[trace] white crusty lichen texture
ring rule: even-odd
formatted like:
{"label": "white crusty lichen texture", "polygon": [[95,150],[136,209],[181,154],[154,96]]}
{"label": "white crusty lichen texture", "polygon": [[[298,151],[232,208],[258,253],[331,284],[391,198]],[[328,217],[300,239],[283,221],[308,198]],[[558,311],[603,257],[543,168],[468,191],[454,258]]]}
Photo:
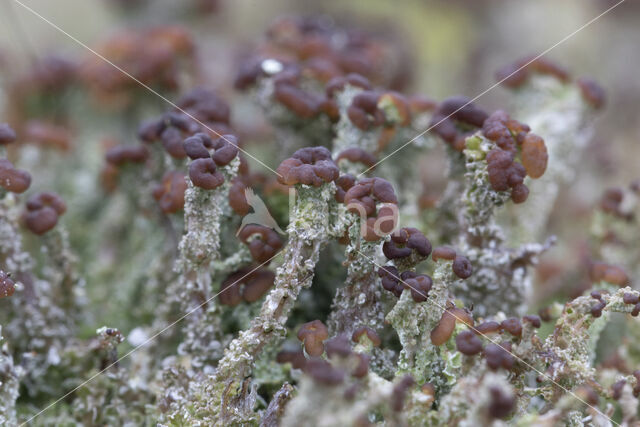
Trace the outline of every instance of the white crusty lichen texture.
{"label": "white crusty lichen texture", "polygon": [[15,403],[19,395],[19,390],[20,378],[22,374],[22,369],[14,364],[13,359],[8,350],[7,344],[3,342],[2,331],[2,327],[0,326],[0,417],[0,425],[15,425],[17,424]]}
{"label": "white crusty lichen texture", "polygon": [[248,329],[241,332],[237,338],[230,342],[217,366],[215,373],[200,383],[196,384],[188,404],[190,415],[186,415],[182,404],[165,417],[173,422],[189,422],[197,418],[188,418],[197,413],[198,419],[215,424],[225,423],[255,423],[257,415],[254,411],[256,395],[250,378],[254,364],[265,347],[282,339],[286,333],[285,323],[300,291],[310,286],[321,249],[326,243],[329,235],[330,221],[329,206],[335,206],[331,201],[335,192],[335,184],[327,183],[317,188],[301,185],[296,186],[297,195],[287,231],[289,236],[289,240],[283,251],[283,261],[276,271],[275,284],[266,297],[259,313],[252,321]]}
{"label": "white crusty lichen texture", "polygon": [[345,212],[353,221],[349,227],[349,242],[346,246],[345,253],[345,263],[347,267],[347,275],[344,285],[337,290],[333,300],[331,313],[327,322],[330,331],[332,335],[340,333],[351,333],[360,326],[365,325],[376,329],[384,323],[384,306],[382,292],[377,273],[377,268],[380,242],[368,242],[361,238],[361,220],[354,214]]}
{"label": "white crusty lichen texture", "polygon": [[537,262],[538,256],[551,246],[553,239],[543,244],[535,243],[526,243],[517,248],[510,248],[505,241],[503,230],[496,221],[496,211],[510,201],[510,193],[505,191],[494,191],[489,181],[486,157],[489,152],[497,146],[479,133],[468,138],[464,152],[466,171],[464,175],[465,186],[461,209],[460,221],[463,226],[458,246],[461,252],[468,257],[474,268],[473,274],[467,280],[458,282],[454,290],[455,295],[469,305],[473,304],[475,314],[485,316],[502,312],[508,315],[522,315],[530,296],[532,285],[528,268]]}
{"label": "white crusty lichen texture", "polygon": [[410,374],[419,383],[430,382],[439,390],[446,390],[455,382],[456,378],[447,368],[452,361],[450,357],[455,355],[450,354],[446,347],[439,347],[432,344],[430,334],[440,320],[442,315],[452,298],[451,290],[459,280],[452,272],[452,262],[441,260],[437,262],[433,277],[433,288],[429,291],[427,301],[418,303],[413,300],[409,290],[404,291],[393,308],[386,316],[386,321],[392,325],[398,335],[402,348],[398,357],[397,368],[397,374]]}

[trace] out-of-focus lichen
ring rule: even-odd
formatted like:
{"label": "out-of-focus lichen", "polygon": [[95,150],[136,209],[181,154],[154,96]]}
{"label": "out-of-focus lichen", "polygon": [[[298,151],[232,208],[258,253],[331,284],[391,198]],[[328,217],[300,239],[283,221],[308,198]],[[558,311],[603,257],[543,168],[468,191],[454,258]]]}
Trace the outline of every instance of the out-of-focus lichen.
{"label": "out-of-focus lichen", "polygon": [[[499,220],[511,225],[509,232],[509,241],[515,243],[523,243],[546,238],[544,231],[550,214],[556,201],[561,188],[570,185],[575,176],[583,152],[593,133],[593,119],[596,111],[584,98],[578,85],[574,82],[564,82],[553,76],[545,75],[532,75],[526,83],[513,91],[512,104],[513,116],[527,124],[539,135],[544,138],[549,154],[548,166],[544,176],[539,179],[531,189],[527,206],[513,206],[509,208],[508,217],[502,214]],[[528,206],[536,206],[535,210],[531,210]]]}
{"label": "out-of-focus lichen", "polygon": [[[545,341],[544,346],[547,351],[548,356],[544,357],[549,365],[553,380],[570,389],[594,379],[595,373],[593,365],[595,348],[601,331],[611,313],[631,313],[633,306],[623,303],[624,293],[639,294],[628,287],[602,293],[602,300],[605,304],[601,317],[593,317],[592,310],[595,300],[590,296],[581,296],[566,304],[553,332]],[[562,390],[556,390],[557,394]]]}
{"label": "out-of-focus lichen", "polygon": [[121,425],[146,423],[149,419],[149,414],[154,411],[150,405],[153,395],[146,382],[137,381],[135,376],[126,368],[118,365],[118,347],[124,340],[124,336],[115,328],[101,327],[95,332],[98,336],[95,346],[101,364],[97,368],[107,370],[96,377],[96,381],[78,390],[78,396],[71,405],[70,414],[76,422],[84,424],[98,424]]}
{"label": "out-of-focus lichen", "polygon": [[590,229],[593,253],[594,258],[606,260],[610,263],[622,266],[631,273],[631,276],[636,277],[639,271],[638,264],[640,257],[639,247],[634,243],[637,242],[639,230],[638,223],[639,206],[638,201],[638,182],[633,181],[627,188],[608,188],[603,194],[591,220]]}
{"label": "out-of-focus lichen", "polygon": [[[5,425],[13,425],[17,424],[16,411],[15,403],[19,395],[20,378],[22,374],[22,370],[14,364],[13,359],[8,350],[7,343],[3,342],[0,351],[0,424]],[[0,327],[0,340],[3,340],[1,325]]]}

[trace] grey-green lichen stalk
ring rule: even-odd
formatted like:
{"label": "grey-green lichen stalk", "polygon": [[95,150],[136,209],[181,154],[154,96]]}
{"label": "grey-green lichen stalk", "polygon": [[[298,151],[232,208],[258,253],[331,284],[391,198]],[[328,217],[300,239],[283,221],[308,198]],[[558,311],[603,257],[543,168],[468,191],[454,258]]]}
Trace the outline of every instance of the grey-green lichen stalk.
{"label": "grey-green lichen stalk", "polygon": [[553,238],[543,244],[531,243],[525,244],[516,249],[509,248],[505,245],[503,232],[495,219],[497,209],[505,205],[510,198],[509,192],[496,191],[490,186],[486,156],[497,145],[480,134],[468,137],[464,153],[466,160],[465,185],[461,222],[464,226],[464,232],[460,239],[459,245],[461,250],[470,260],[475,267],[474,274],[468,280],[459,282],[455,288],[455,294],[468,304],[474,304],[474,312],[481,316],[503,312],[509,314],[522,314],[531,292],[531,279],[527,273],[527,267],[537,262],[537,257],[551,246]]}
{"label": "grey-green lichen stalk", "polygon": [[[386,23],[380,30],[342,28],[326,17],[286,17],[271,26],[254,50],[243,53],[233,87],[250,95],[247,99],[227,86],[223,55],[215,55],[216,76],[206,76],[212,64],[186,29],[175,27],[133,28],[100,47],[144,82],[176,102],[166,111],[123,75],[95,58],[35,58],[35,66],[3,68],[0,96],[9,111],[0,126],[0,425],[73,425],[450,426],[637,425],[640,391],[640,295],[637,291],[640,181],[604,195],[587,238],[584,226],[558,231],[568,250],[535,270],[540,286],[534,289],[531,267],[554,240],[543,241],[546,223],[558,224],[563,212],[552,208],[564,186],[588,175],[577,169],[604,91],[592,80],[576,80],[544,58],[520,61],[506,82],[514,109],[491,112],[458,95],[437,102],[410,91],[411,60]],[[392,232],[371,233],[389,211],[399,213]],[[185,89],[194,82],[215,86],[226,99],[208,88]],[[156,10],[141,4],[138,9],[153,20]],[[135,136],[132,126],[141,116],[153,117],[141,124]],[[287,240],[279,235],[288,209]],[[109,117],[95,108],[104,104],[111,106]],[[14,53],[2,51],[13,65]]]}
{"label": "grey-green lichen stalk", "polygon": [[222,185],[212,190],[207,190],[197,187],[189,179],[185,197],[185,232],[179,246],[180,256],[175,268],[182,280],[177,283],[179,287],[171,287],[168,291],[170,299],[179,299],[182,313],[188,314],[184,328],[185,337],[179,348],[179,353],[188,355],[195,366],[210,365],[222,356],[220,312],[217,302],[212,300],[214,293],[212,282],[213,266],[220,253],[221,224],[224,220],[225,208],[231,180],[237,175],[240,160],[236,158],[221,170],[225,179]]}
{"label": "grey-green lichen stalk", "polygon": [[347,276],[344,286],[338,289],[332,305],[332,313],[328,320],[328,327],[332,334],[345,333],[352,333],[358,326],[367,325],[374,328],[382,325],[384,321],[384,315],[381,289],[377,275],[376,261],[378,257],[380,242],[368,242],[361,238],[361,230],[360,219],[355,214],[347,213],[354,218],[349,228],[349,242],[345,250],[345,263],[347,267]]}
{"label": "grey-green lichen stalk", "polygon": [[[20,367],[15,365],[12,357],[8,350],[6,343],[2,343],[0,350],[0,425],[13,425],[17,424],[15,403],[19,395],[19,387],[22,371]],[[0,325],[0,343],[3,339],[2,334],[2,328]]]}
{"label": "grey-green lichen stalk", "polygon": [[256,416],[252,409],[255,403],[255,392],[250,380],[253,365],[266,345],[279,340],[287,333],[284,325],[293,306],[301,290],[310,286],[313,278],[315,265],[318,260],[321,248],[326,244],[329,227],[329,202],[333,197],[335,186],[332,182],[317,188],[301,185],[296,186],[297,196],[288,228],[289,240],[284,250],[283,261],[277,270],[274,288],[270,291],[262,305],[259,315],[252,321],[250,326],[228,345],[223,357],[219,362],[215,373],[201,385],[202,389],[195,394],[196,401],[192,402],[194,412],[213,423],[239,423],[255,421]]}
{"label": "grey-green lichen stalk", "polygon": [[410,374],[418,383],[431,382],[438,390],[446,389],[454,383],[457,378],[451,372],[447,372],[447,366],[455,355],[432,344],[430,334],[437,324],[451,299],[451,290],[459,280],[452,272],[451,261],[439,260],[437,264],[433,276],[433,285],[426,302],[417,303],[411,297],[410,290],[405,290],[393,308],[386,316],[386,321],[390,323],[396,331],[402,345],[398,360],[397,375]]}

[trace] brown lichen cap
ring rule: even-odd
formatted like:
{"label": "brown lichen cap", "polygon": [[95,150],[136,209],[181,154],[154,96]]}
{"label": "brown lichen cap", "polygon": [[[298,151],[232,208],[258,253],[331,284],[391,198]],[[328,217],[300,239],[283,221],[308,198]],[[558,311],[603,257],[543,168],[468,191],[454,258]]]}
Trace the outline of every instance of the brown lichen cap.
{"label": "brown lichen cap", "polygon": [[636,370],[633,372],[633,376],[634,376],[636,380],[636,384],[634,386],[632,391],[634,396],[635,397],[636,397],[640,396],[640,370]]}
{"label": "brown lichen cap", "polygon": [[352,337],[352,341],[359,344],[365,335],[374,347],[379,347],[381,343],[381,340],[377,333],[372,329],[366,326],[360,326],[353,332]]}
{"label": "brown lichen cap", "polygon": [[626,292],[623,295],[623,302],[626,304],[634,305],[640,302],[640,295],[636,293],[632,293]]}
{"label": "brown lichen cap", "polygon": [[392,293],[399,298],[404,290],[404,286],[400,282],[400,274],[395,266],[383,266],[378,269],[378,275],[381,279],[381,283],[384,289]]}
{"label": "brown lichen cap", "polygon": [[323,99],[311,92],[308,92],[289,82],[284,82],[279,84],[277,82],[274,89],[274,96],[277,101],[299,117],[306,119],[312,118],[316,116],[320,113],[320,105]]}
{"label": "brown lichen cap", "polygon": [[542,323],[541,318],[537,315],[526,315],[522,317],[524,321],[529,323],[535,328],[540,328]]}
{"label": "brown lichen cap", "polygon": [[454,96],[443,101],[438,107],[433,116],[430,124],[432,131],[452,146],[455,150],[460,151],[464,150],[466,136],[470,134],[474,129],[481,128],[488,115],[487,113],[474,105],[469,98],[462,96]]}
{"label": "brown lichen cap", "polygon": [[586,77],[579,77],[576,82],[581,92],[583,99],[590,105],[595,109],[600,109],[605,105],[606,101],[606,94],[604,89],[594,80],[590,78]]}
{"label": "brown lichen cap", "polygon": [[260,77],[264,76],[265,74],[261,66],[261,58],[251,57],[240,63],[238,70],[234,78],[233,87],[239,90],[245,90],[254,85]]}
{"label": "brown lichen cap", "polygon": [[491,419],[506,419],[513,411],[516,404],[516,397],[511,393],[506,392],[497,386],[491,386],[489,389],[491,399],[488,408],[488,412]]}
{"label": "brown lichen cap", "polygon": [[452,266],[453,271],[456,276],[462,279],[466,279],[471,276],[473,269],[470,261],[466,257],[461,255],[457,255],[454,260]]}
{"label": "brown lichen cap", "polygon": [[192,59],[194,48],[190,36],[181,28],[164,26],[150,29],[121,32],[97,46],[96,50],[107,57],[111,58],[125,69],[129,70],[131,76],[127,76],[103,61],[92,57],[83,63],[78,73],[80,77],[94,95],[100,98],[108,98],[115,95],[126,95],[127,100],[131,99],[132,81],[129,77],[133,76],[133,80],[140,82],[150,87],[163,88],[170,90],[177,90],[179,77],[177,72],[183,68],[178,65],[182,59]]}
{"label": "brown lichen cap", "polygon": [[437,108],[438,105],[436,101],[424,95],[414,95],[409,97],[409,104],[410,110],[412,114],[418,114],[433,111]]}
{"label": "brown lichen cap", "polygon": [[247,201],[245,194],[247,187],[244,177],[237,176],[233,179],[231,185],[229,189],[228,197],[229,205],[235,213],[241,216],[245,216],[250,211],[251,207]]}
{"label": "brown lichen cap", "polygon": [[626,380],[622,379],[617,381],[611,386],[611,394],[613,399],[615,400],[619,400],[622,396],[622,392],[625,384],[626,384]]}
{"label": "brown lichen cap", "polygon": [[378,107],[379,94],[374,91],[363,91],[354,96],[350,105],[347,109],[347,114],[349,119],[355,126],[361,130],[366,131],[383,124],[385,119],[384,114]]}
{"label": "brown lichen cap", "polygon": [[16,134],[15,132],[8,124],[4,123],[0,123],[0,145],[5,145],[14,142],[16,139]]}
{"label": "brown lichen cap", "polygon": [[9,297],[14,294],[15,288],[15,283],[6,272],[0,270],[0,299],[7,297]]}
{"label": "brown lichen cap", "polygon": [[[489,181],[494,191],[505,191],[512,188],[512,198],[515,203],[522,203],[527,199],[529,191],[523,181],[526,174],[535,179],[542,176],[546,170],[548,159],[546,146],[542,138],[530,132],[530,127],[510,118],[506,112],[499,110],[491,115],[485,122],[483,126],[483,135],[496,143],[497,147],[488,153],[486,158],[488,165]],[[515,161],[515,157],[518,153],[519,147],[522,164]]]}
{"label": "brown lichen cap", "polygon": [[455,319],[449,310],[445,310],[442,315],[439,321],[431,332],[430,336],[432,344],[438,346],[444,344],[451,336],[454,330],[455,326]]}
{"label": "brown lichen cap", "polygon": [[148,149],[144,146],[139,146],[119,145],[109,149],[105,156],[107,162],[115,166],[121,166],[126,163],[144,163],[147,159],[149,155]]}
{"label": "brown lichen cap", "polygon": [[192,90],[181,97],[176,103],[179,108],[186,111],[195,118],[203,122],[211,124],[215,123],[228,125],[230,122],[231,110],[227,102],[211,90],[200,87]]}
{"label": "brown lichen cap", "polygon": [[514,359],[511,353],[511,343],[502,343],[499,345],[491,343],[485,346],[484,350],[484,354],[487,364],[491,370],[495,371],[501,367],[508,370],[512,368],[514,363]]}
{"label": "brown lichen cap", "polygon": [[623,212],[621,208],[622,202],[624,198],[624,193],[621,188],[613,187],[605,190],[601,199],[600,203],[600,207],[603,212],[616,216],[623,219],[632,219],[627,213]]}
{"label": "brown lichen cap", "polygon": [[524,138],[530,130],[529,126],[521,123],[514,119],[511,119],[509,115],[503,110],[497,110],[487,118],[482,127],[483,136],[495,142],[501,149],[509,152],[515,155],[517,145],[521,144]]}
{"label": "brown lichen cap", "polygon": [[210,136],[205,133],[199,132],[187,138],[183,141],[183,148],[186,154],[190,159],[194,160],[198,158],[207,158],[211,156],[209,151],[213,146],[213,142]]}
{"label": "brown lichen cap", "polygon": [[353,353],[351,347],[348,336],[347,334],[340,334],[324,342],[326,351],[328,357],[340,357],[344,358],[349,356]]}
{"label": "brown lichen cap", "polygon": [[[164,114],[158,119],[150,120],[143,123],[138,130],[138,135],[144,142],[151,143],[157,140],[161,140],[164,148],[174,158],[181,159],[187,157],[184,140],[192,135],[197,135],[199,139],[208,139],[208,134],[223,135],[229,133],[230,107],[213,92],[200,88],[196,88],[182,97],[177,101],[175,109]],[[197,145],[194,140],[189,140],[188,147],[194,150],[198,150]],[[200,150],[191,153],[194,158],[204,158]]]}
{"label": "brown lichen cap", "polygon": [[292,367],[296,369],[302,369],[306,366],[307,360],[302,350],[283,350],[278,352],[276,356],[276,362],[280,364],[291,363]]}
{"label": "brown lichen cap", "polygon": [[433,284],[432,279],[428,275],[420,274],[410,271],[404,271],[401,275],[404,287],[410,290],[413,300],[418,303],[426,301]]}
{"label": "brown lichen cap", "polygon": [[406,227],[398,230],[391,235],[391,239],[383,244],[383,252],[387,259],[391,260],[396,259],[409,257],[414,253],[421,258],[426,259],[430,255],[432,248],[430,241],[427,238],[420,230],[410,227]]}
{"label": "brown lichen cap", "polygon": [[6,190],[15,193],[22,193],[29,188],[31,181],[31,175],[27,172],[23,170],[15,168],[13,164],[8,159],[0,159],[0,186]]}
{"label": "brown lichen cap", "polygon": [[358,353],[354,355],[356,360],[356,365],[351,371],[351,375],[356,378],[364,378],[368,374],[369,370],[369,365],[370,357],[365,354]]}
{"label": "brown lichen cap", "polygon": [[233,307],[241,303],[242,302],[241,283],[245,278],[245,273],[241,270],[231,274],[221,283],[218,297],[221,304]]}
{"label": "brown lichen cap", "polygon": [[456,322],[461,322],[473,327],[474,322],[473,318],[469,312],[461,308],[455,307],[448,307],[443,313],[438,323],[430,333],[431,342],[437,346],[441,345],[448,341],[454,331]]}
{"label": "brown lichen cap", "polygon": [[142,122],[139,127],[137,133],[140,140],[146,143],[151,143],[159,139],[161,134],[166,127],[164,120],[155,118],[157,119],[149,119]]}
{"label": "brown lichen cap", "polygon": [[535,179],[541,177],[544,173],[546,171],[548,160],[547,148],[542,138],[532,133],[528,133],[524,138],[521,148],[521,155],[522,163],[527,173],[527,175]]}
{"label": "brown lichen cap", "polygon": [[339,176],[339,170],[331,158],[331,154],[327,148],[323,147],[308,147],[297,150],[291,158],[284,160],[277,169],[278,177],[278,182],[285,185],[290,185],[303,184],[318,187],[327,182],[335,181]]}
{"label": "brown lichen cap", "polygon": [[502,329],[508,332],[512,335],[518,337],[522,336],[522,325],[519,319],[515,317],[511,317],[501,322]]}
{"label": "brown lichen cap", "polygon": [[233,135],[227,134],[222,136],[213,142],[214,154],[211,156],[217,166],[227,166],[238,154],[238,139]]}
{"label": "brown lichen cap", "polygon": [[265,268],[258,268],[251,272],[244,282],[244,286],[242,290],[242,296],[245,302],[250,303],[257,301],[264,296],[273,285],[275,280],[275,273]]}
{"label": "brown lichen cap", "polygon": [[352,213],[360,214],[360,209],[364,209],[364,212],[367,217],[374,217],[376,214],[376,203],[386,203],[397,204],[397,198],[394,190],[391,184],[384,179],[375,177],[376,178],[365,178],[360,180],[345,193],[344,202]]}
{"label": "brown lichen cap", "polygon": [[340,112],[338,104],[335,100],[329,98],[321,99],[318,107],[320,111],[325,114],[332,123],[337,123],[340,119]]}
{"label": "brown lichen cap", "polygon": [[216,163],[210,158],[200,158],[193,161],[189,166],[189,176],[194,186],[207,190],[211,190],[221,186],[224,182],[224,177],[221,172],[217,171]]}
{"label": "brown lichen cap", "polygon": [[620,267],[600,262],[592,262],[589,273],[590,278],[593,283],[597,283],[603,281],[620,286],[627,286],[630,282],[629,275]]}
{"label": "brown lichen cap", "polygon": [[476,326],[475,325],[474,332],[483,335],[491,333],[495,333],[501,331],[502,327],[500,323],[493,321],[484,321],[484,322]]}
{"label": "brown lichen cap", "polygon": [[163,176],[161,183],[156,185],[153,190],[152,195],[157,202],[164,213],[174,213],[182,210],[184,206],[184,199],[187,186],[186,177],[184,173],[180,171],[168,171]]}
{"label": "brown lichen cap", "polygon": [[61,149],[59,150],[65,151],[71,148],[72,133],[69,129],[63,126],[45,121],[37,120],[29,120],[23,129],[24,137],[25,141],[35,143],[43,147]]}
{"label": "brown lichen cap", "polygon": [[455,338],[457,350],[463,354],[470,356],[478,354],[482,351],[482,341],[474,332],[470,331],[462,331]]}
{"label": "brown lichen cap", "polygon": [[393,411],[398,412],[402,410],[407,393],[409,389],[415,385],[415,381],[411,375],[408,374],[403,377],[394,385],[393,390],[391,396],[391,407]]}
{"label": "brown lichen cap", "polygon": [[248,224],[240,231],[239,236],[240,240],[248,246],[252,257],[255,261],[262,264],[268,261],[277,254],[283,245],[282,239],[281,239],[276,231],[267,227],[255,224]]}
{"label": "brown lichen cap", "polygon": [[590,311],[592,316],[595,318],[598,318],[602,316],[602,312],[604,308],[605,308],[607,303],[604,301],[600,300],[596,302],[594,306],[592,306]]}
{"label": "brown lichen cap", "polygon": [[360,163],[370,168],[375,165],[376,161],[376,157],[372,154],[358,147],[352,147],[346,149],[339,153],[336,159],[336,163],[340,165],[340,161],[344,159],[349,161],[353,163]]}
{"label": "brown lichen cap", "polygon": [[341,76],[335,77],[328,81],[325,86],[325,90],[326,94],[331,99],[337,91],[342,91],[347,84],[356,87],[366,90],[371,90],[371,84],[367,78],[355,73],[351,73],[346,76]]}
{"label": "brown lichen cap", "polygon": [[385,112],[385,117],[387,124],[392,126],[394,125],[407,126],[411,123],[411,110],[409,100],[401,93],[393,91],[382,93],[378,100],[378,107]]}
{"label": "brown lichen cap", "polygon": [[536,58],[533,56],[529,56],[510,64],[506,65],[497,71],[496,78],[502,84],[510,88],[516,88],[522,86],[529,78],[532,73],[548,75],[555,77],[561,82],[566,83],[570,81],[570,76],[567,70],[560,66],[545,58]]}
{"label": "brown lichen cap", "polygon": [[488,165],[487,169],[488,173],[489,183],[494,191],[507,191],[510,187],[512,190],[512,200],[517,203],[521,203],[525,201],[528,195],[528,189],[523,182],[526,172],[525,168],[520,164],[514,161],[513,155],[509,152],[496,147],[488,153],[486,157]]}
{"label": "brown lichen cap", "polygon": [[183,134],[178,128],[174,127],[168,127],[161,133],[160,137],[163,146],[166,152],[173,157],[177,159],[182,159],[186,157],[183,145]]}
{"label": "brown lichen cap", "polygon": [[335,386],[342,383],[344,380],[345,374],[343,370],[333,367],[330,363],[323,359],[314,358],[307,361],[304,367],[304,372],[313,378],[316,382],[330,386]]}
{"label": "brown lichen cap", "polygon": [[432,253],[432,259],[434,262],[441,259],[446,260],[455,260],[456,256],[456,251],[452,248],[445,246],[439,246],[434,249]]}
{"label": "brown lichen cap", "polygon": [[66,209],[66,205],[60,196],[53,192],[41,192],[30,197],[26,204],[26,210],[23,216],[24,223],[29,230],[35,234],[41,235],[54,228],[58,221],[59,216],[65,213]]}
{"label": "brown lichen cap", "polygon": [[355,185],[357,179],[353,175],[349,174],[342,174],[335,182],[337,187],[335,195],[335,200],[340,203],[344,203],[344,199],[347,191]]}
{"label": "brown lichen cap", "polygon": [[304,344],[305,351],[311,356],[317,357],[322,355],[324,351],[324,341],[329,337],[327,327],[319,320],[315,320],[310,322],[309,322],[302,325],[297,334],[297,338]]}
{"label": "brown lichen cap", "polygon": [[254,302],[260,299],[269,289],[273,285],[275,278],[275,274],[271,271],[265,268],[257,268],[249,266],[237,271],[231,274],[221,283],[220,288],[219,299],[221,304],[231,306],[239,305],[242,301],[249,303]]}

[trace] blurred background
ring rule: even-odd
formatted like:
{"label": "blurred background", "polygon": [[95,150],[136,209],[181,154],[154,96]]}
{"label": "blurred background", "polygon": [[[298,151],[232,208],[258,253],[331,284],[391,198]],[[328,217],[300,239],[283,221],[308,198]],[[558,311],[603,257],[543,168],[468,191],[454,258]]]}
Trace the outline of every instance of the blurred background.
{"label": "blurred background", "polygon": [[[197,46],[195,84],[213,88],[233,105],[232,125],[240,131],[255,124],[245,121],[246,108],[235,108],[239,95],[232,87],[239,60],[257,43],[274,19],[289,15],[322,15],[347,27],[356,27],[391,35],[402,42],[408,72],[402,85],[404,91],[425,94],[438,100],[457,94],[474,97],[494,85],[496,69],[523,56],[540,53],[561,41],[617,3],[610,0],[402,0],[305,1],[295,0],[86,0],[21,0],[29,7],[86,45],[94,46],[122,31],[165,25],[180,25],[189,32]],[[607,106],[597,119],[595,135],[591,140],[575,183],[562,194],[549,225],[549,234],[562,234],[565,250],[555,249],[549,256],[557,261],[559,253],[566,254],[568,263],[577,263],[586,239],[590,214],[605,188],[611,185],[625,185],[639,176],[640,134],[640,80],[636,75],[640,65],[640,43],[640,2],[628,0],[554,48],[546,57],[565,66],[576,76],[587,75],[597,80],[607,90]],[[51,55],[88,60],[95,59],[90,52],[15,2],[8,0],[0,4],[0,62],[2,81],[13,81],[39,58]],[[75,139],[74,144],[92,144],[109,136],[134,140],[138,117],[132,114],[132,123],[115,122],[114,109],[102,109],[92,132]],[[507,92],[496,86],[476,101],[488,111],[507,105]],[[4,95],[0,95],[0,105],[6,115],[12,107]],[[159,112],[168,107],[155,98],[155,111]],[[167,98],[176,99],[177,93],[166,93]]]}
{"label": "blurred background", "polygon": [[[253,0],[79,0],[23,0],[25,4],[85,44],[92,46],[123,29],[168,24],[180,24],[190,31],[196,42],[203,83],[230,96],[238,55],[262,36],[265,30],[276,18],[288,15],[325,15],[329,19],[363,28],[390,32],[403,39],[408,47],[411,75],[406,90],[427,94],[439,100],[456,93],[473,97],[495,84],[494,73],[498,67],[525,55],[539,53],[559,42],[616,3],[612,0],[537,0],[404,0],[400,2],[381,0],[324,1],[274,0],[260,2]],[[638,167],[636,160],[640,123],[637,107],[640,96],[640,80],[637,75],[640,58],[637,54],[640,41],[640,3],[628,0],[553,49],[547,56],[569,68],[574,75],[590,75],[606,88],[609,102],[605,113],[600,117],[589,160],[598,162],[598,171],[612,181],[627,181],[635,176]],[[4,1],[0,7],[0,55],[2,66],[15,75],[35,57],[53,53],[74,56],[90,55],[85,49],[63,34],[13,1]],[[505,91],[498,86],[477,101],[488,109],[504,105]],[[588,199],[590,194],[580,194]]]}

